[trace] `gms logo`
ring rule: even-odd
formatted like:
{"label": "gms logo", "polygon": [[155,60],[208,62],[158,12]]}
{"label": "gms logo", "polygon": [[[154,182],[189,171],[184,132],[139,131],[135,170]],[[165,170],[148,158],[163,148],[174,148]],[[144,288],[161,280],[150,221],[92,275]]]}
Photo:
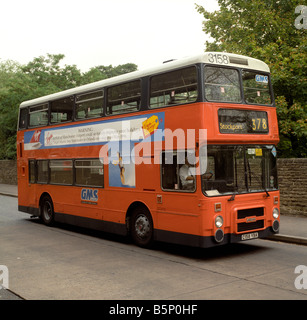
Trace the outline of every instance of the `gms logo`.
{"label": "gms logo", "polygon": [[86,203],[97,204],[98,198],[98,190],[96,189],[82,189],[81,192],[81,201],[82,203]]}

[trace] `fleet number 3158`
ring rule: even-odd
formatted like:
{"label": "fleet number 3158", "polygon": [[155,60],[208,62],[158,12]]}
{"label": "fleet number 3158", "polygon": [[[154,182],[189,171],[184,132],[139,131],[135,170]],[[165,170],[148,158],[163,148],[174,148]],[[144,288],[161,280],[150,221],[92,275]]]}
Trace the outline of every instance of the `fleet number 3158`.
{"label": "fleet number 3158", "polygon": [[208,61],[211,63],[224,64],[229,64],[229,57],[227,55],[223,54],[215,54],[211,53],[210,52],[209,57]]}

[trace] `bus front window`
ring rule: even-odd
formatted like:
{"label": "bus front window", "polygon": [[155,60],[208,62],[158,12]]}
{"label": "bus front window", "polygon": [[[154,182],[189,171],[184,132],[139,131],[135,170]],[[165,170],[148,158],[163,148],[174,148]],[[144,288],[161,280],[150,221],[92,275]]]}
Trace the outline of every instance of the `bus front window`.
{"label": "bus front window", "polygon": [[241,102],[241,98],[239,77],[239,73],[237,70],[228,68],[217,67],[205,66],[205,96],[208,101],[233,102]]}
{"label": "bus front window", "polygon": [[274,146],[208,146],[207,151],[207,170],[202,176],[202,188],[204,193],[208,196],[213,196],[231,194],[236,194],[252,192],[259,192],[277,190],[276,150]]}
{"label": "bus front window", "polygon": [[252,104],[257,104],[272,105],[272,99],[270,89],[269,80],[269,76],[260,72],[255,72],[247,70],[242,71],[243,84],[244,98],[247,103]]}

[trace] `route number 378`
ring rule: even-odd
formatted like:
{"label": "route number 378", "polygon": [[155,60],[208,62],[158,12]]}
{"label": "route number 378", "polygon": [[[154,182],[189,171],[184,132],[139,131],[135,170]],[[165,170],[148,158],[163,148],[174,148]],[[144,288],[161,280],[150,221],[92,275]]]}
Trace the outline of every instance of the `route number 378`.
{"label": "route number 378", "polygon": [[252,127],[253,131],[260,130],[266,130],[267,128],[267,124],[266,119],[262,118],[258,118],[254,119],[253,117],[252,122]]}
{"label": "route number 378", "polygon": [[227,55],[223,54],[215,54],[211,53],[208,55],[209,57],[208,61],[211,63],[225,64],[229,64],[229,57]]}

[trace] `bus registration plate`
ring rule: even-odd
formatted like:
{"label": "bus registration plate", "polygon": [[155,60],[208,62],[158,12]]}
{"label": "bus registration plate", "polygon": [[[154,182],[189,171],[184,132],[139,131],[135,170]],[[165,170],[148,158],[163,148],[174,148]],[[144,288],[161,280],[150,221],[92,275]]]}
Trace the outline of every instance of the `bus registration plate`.
{"label": "bus registration plate", "polygon": [[255,233],[242,234],[241,236],[241,240],[248,240],[258,238],[258,232],[253,232]]}

